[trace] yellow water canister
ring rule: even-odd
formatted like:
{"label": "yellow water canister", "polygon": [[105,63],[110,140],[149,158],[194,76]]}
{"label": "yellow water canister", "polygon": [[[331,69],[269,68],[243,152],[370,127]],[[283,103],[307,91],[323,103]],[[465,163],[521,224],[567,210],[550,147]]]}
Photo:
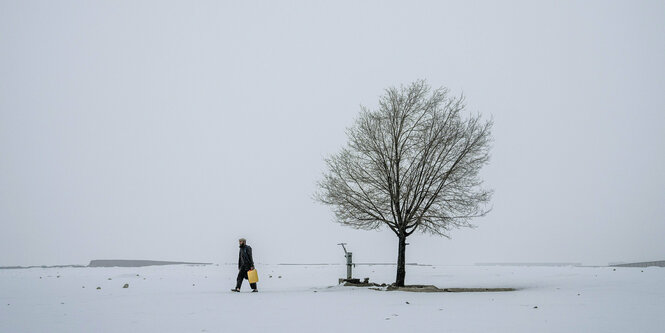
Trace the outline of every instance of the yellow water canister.
{"label": "yellow water canister", "polygon": [[250,283],[255,283],[259,281],[258,277],[258,273],[257,273],[256,269],[252,270],[249,270],[247,274],[248,274],[248,279]]}

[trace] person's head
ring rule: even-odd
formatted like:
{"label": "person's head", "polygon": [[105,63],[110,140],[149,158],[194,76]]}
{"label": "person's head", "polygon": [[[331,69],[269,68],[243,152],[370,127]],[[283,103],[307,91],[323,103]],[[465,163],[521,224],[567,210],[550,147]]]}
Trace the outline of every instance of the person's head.
{"label": "person's head", "polygon": [[245,238],[241,238],[237,241],[239,241],[239,245],[241,246],[246,245],[246,240]]}

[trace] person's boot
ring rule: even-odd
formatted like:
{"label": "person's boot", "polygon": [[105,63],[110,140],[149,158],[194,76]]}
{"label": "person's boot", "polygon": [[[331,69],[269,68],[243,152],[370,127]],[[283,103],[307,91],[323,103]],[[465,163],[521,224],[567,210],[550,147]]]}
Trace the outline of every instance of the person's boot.
{"label": "person's boot", "polygon": [[233,292],[240,292],[240,289],[236,288],[230,290]]}
{"label": "person's boot", "polygon": [[258,289],[253,289],[252,292],[258,292]]}

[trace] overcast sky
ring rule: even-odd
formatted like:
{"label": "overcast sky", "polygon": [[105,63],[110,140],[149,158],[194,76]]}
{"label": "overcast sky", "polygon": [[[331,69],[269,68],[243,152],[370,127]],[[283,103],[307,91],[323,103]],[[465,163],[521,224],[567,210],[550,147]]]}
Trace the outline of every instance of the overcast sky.
{"label": "overcast sky", "polygon": [[487,187],[495,189],[492,213],[475,221],[477,228],[453,231],[451,239],[429,236],[412,236],[406,262],[445,264],[472,264],[478,262],[579,262],[587,264],[665,259],[665,1],[327,1],[0,1],[0,265],[85,264],[92,259],[137,259],[230,262],[237,260],[237,237],[246,237],[259,263],[344,262],[338,242],[347,241],[357,262],[395,262],[398,240],[390,230],[358,231],[334,223],[330,209],[311,200],[324,167],[323,158],[339,150],[346,142],[345,129],[352,124],[361,104],[374,108],[383,89],[421,79],[466,96],[468,111],[495,118],[492,162],[482,171]]}

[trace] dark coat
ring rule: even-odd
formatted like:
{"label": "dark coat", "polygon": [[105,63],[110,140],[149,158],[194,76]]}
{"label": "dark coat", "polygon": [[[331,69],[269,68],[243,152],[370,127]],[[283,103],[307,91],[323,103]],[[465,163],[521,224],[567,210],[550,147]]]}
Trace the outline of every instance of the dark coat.
{"label": "dark coat", "polygon": [[250,246],[249,245],[245,245],[240,247],[239,251],[239,255],[238,268],[241,269],[248,270],[252,267],[254,267],[254,264],[252,254],[252,250]]}

